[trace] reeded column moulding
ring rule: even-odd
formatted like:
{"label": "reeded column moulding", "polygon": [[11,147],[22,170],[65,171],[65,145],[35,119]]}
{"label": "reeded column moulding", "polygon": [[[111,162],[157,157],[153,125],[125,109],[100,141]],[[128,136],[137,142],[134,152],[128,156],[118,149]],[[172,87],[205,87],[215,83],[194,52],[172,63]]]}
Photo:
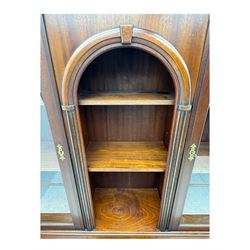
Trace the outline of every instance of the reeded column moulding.
{"label": "reeded column moulding", "polygon": [[168,70],[172,77],[175,89],[175,104],[169,150],[168,159],[168,167],[165,172],[158,226],[161,231],[167,230],[171,216],[172,206],[176,189],[185,139],[190,109],[191,111],[191,82],[189,73],[186,65],[183,59],[174,46],[161,36],[150,31],[128,25],[121,25],[121,26],[95,35],[83,42],[75,51],[68,62],[64,74],[62,86],[62,105],[67,123],[66,125],[70,139],[68,138],[74,166],[75,176],[82,207],[82,212],[84,219],[86,229],[91,230],[95,228],[95,222],[86,159],[83,137],[80,124],[80,117],[79,113],[77,92],[80,79],[87,66],[96,58],[105,52],[118,48],[126,47],[140,49],[152,55],[162,62],[162,63]]}

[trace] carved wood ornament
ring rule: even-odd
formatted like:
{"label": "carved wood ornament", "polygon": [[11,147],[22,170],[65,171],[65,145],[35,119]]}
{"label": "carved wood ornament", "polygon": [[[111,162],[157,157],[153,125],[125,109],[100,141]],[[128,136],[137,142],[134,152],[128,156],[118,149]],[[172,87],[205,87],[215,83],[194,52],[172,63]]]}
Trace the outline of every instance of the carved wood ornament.
{"label": "carved wood ornament", "polygon": [[144,50],[160,60],[169,71],[173,79],[175,90],[175,108],[172,127],[168,159],[168,167],[165,172],[158,226],[161,231],[168,230],[178,177],[180,171],[181,161],[191,106],[191,82],[189,73],[186,65],[183,59],[174,46],[161,36],[150,31],[134,27],[131,25],[121,25],[121,26],[95,35],[83,42],[75,51],[68,62],[64,74],[62,88],[62,108],[64,111],[64,115],[67,122],[66,126],[69,136],[68,140],[70,147],[76,182],[81,203],[82,214],[85,228],[92,231],[95,227],[95,221],[90,187],[84,145],[80,122],[77,92],[80,79],[84,71],[93,60],[103,53],[116,48],[120,48],[125,46]]}

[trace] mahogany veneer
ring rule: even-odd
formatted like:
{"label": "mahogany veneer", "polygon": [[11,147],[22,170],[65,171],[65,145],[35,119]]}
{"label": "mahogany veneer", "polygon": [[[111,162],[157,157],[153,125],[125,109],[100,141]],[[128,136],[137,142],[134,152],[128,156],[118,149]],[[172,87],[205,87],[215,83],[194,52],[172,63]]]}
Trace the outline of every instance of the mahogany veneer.
{"label": "mahogany veneer", "polygon": [[[202,84],[203,70],[205,63],[206,48],[204,44],[206,40],[209,19],[207,15],[47,15],[44,18],[51,57],[52,73],[63,111],[63,117],[67,141],[58,141],[65,149],[65,158],[73,163],[71,167],[74,177],[69,179],[62,162],[60,162],[67,190],[75,184],[76,190],[67,193],[75,228],[90,234],[97,233],[96,237],[107,237],[107,234],[122,234],[133,237],[139,234],[146,233],[156,238],[160,231],[176,229],[179,224],[178,218],[185,199],[185,192],[183,183],[188,182],[187,174],[182,174],[188,147],[192,144],[188,136],[189,117],[195,107],[192,99]],[[75,202],[71,197],[78,197]],[[194,163],[188,162],[189,166]]]}
{"label": "mahogany veneer", "polygon": [[112,92],[104,93],[100,92],[98,93],[94,93],[86,94],[80,97],[79,100],[79,105],[173,105],[174,103],[174,96],[172,95],[161,93],[137,93],[131,92],[133,93],[127,92]]}
{"label": "mahogany veneer", "polygon": [[105,231],[112,231],[119,232],[117,231],[140,232],[155,232],[160,208],[160,198],[157,189],[122,189],[96,188],[94,194],[93,201],[96,223],[96,230]]}
{"label": "mahogany veneer", "polygon": [[87,156],[88,168],[90,172],[101,172],[99,171],[108,172],[164,172],[166,167],[167,155],[167,150],[162,141],[150,142],[152,141],[147,142],[119,141],[121,142],[113,141],[107,141],[105,142],[90,142],[87,148],[86,152]]}

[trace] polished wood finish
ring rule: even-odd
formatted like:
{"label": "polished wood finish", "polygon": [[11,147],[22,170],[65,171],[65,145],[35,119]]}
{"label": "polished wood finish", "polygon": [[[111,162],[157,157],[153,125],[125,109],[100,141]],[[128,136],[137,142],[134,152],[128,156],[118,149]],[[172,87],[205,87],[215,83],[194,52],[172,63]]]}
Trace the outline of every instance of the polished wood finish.
{"label": "polished wood finish", "polygon": [[84,151],[84,146],[83,139],[81,133],[79,121],[77,118],[79,115],[76,110],[65,110],[64,115],[66,122],[66,129],[69,143],[70,147],[70,151],[72,158],[72,165],[73,165],[75,181],[77,188],[79,200],[81,207],[82,216],[84,223],[84,228],[91,230],[95,228],[95,224],[93,208],[91,194],[89,179],[87,166],[85,154],[80,153]]}
{"label": "polished wood finish", "polygon": [[161,179],[164,174],[165,173],[157,172],[91,172],[90,175],[92,183],[92,187],[93,193],[95,188],[157,188],[160,194],[161,189],[160,188],[159,184]]}
{"label": "polished wood finish", "polygon": [[120,25],[121,36],[121,40],[122,44],[130,44],[132,40],[133,30],[133,25]]}
{"label": "polished wood finish", "polygon": [[59,222],[72,224],[73,223],[72,218],[70,213],[44,213],[42,214],[41,215],[41,222],[42,222],[46,223],[44,222],[50,223],[55,222]]}
{"label": "polished wood finish", "polygon": [[[108,200],[113,200],[118,197],[133,201],[124,207],[129,211],[135,211],[132,204],[138,204],[132,200],[138,196],[139,187],[147,186],[157,194],[159,209],[156,217],[154,229],[146,237],[172,237],[166,233],[158,233],[156,227],[163,231],[174,228],[171,223],[175,210],[176,200],[179,196],[178,189],[179,176],[182,171],[181,165],[192,100],[195,92],[204,43],[208,25],[208,15],[77,15],[73,16],[65,15],[46,15],[46,24],[58,88],[60,95],[73,164],[85,227],[90,230],[95,227],[93,211],[97,209],[92,204],[90,185],[95,204],[109,204]],[[117,233],[118,228],[104,232],[98,229],[94,234],[79,235],[68,233],[68,237],[124,237],[143,237],[124,224],[126,233]],[[102,220],[104,228],[115,222]],[[126,195],[120,194],[117,188],[120,184]],[[97,218],[103,211],[101,207],[95,215],[98,228]],[[133,193],[127,193],[129,187],[136,187]],[[161,148],[152,146],[154,142],[161,143]],[[111,214],[115,217],[111,206],[106,212]],[[96,203],[96,194],[99,190],[101,194]],[[150,149],[144,150],[146,144],[151,144]],[[110,193],[104,192],[109,190],[109,184],[113,189]],[[140,197],[144,197],[139,204],[143,204],[145,191]],[[119,24],[124,24],[124,21],[126,25],[115,28]],[[117,213],[124,212],[122,207]],[[88,25],[89,21],[96,24]],[[162,165],[159,169],[158,160]],[[194,235],[191,231],[187,236]],[[146,217],[145,222],[149,221]]]}
{"label": "polished wood finish", "polygon": [[[75,182],[73,169],[71,161],[71,156],[69,150],[68,143],[66,137],[64,125],[61,112],[57,89],[54,77],[54,75],[48,43],[43,18],[41,18],[41,94],[46,108],[52,134],[55,146],[59,144],[62,146],[64,153],[65,159],[62,161],[58,155],[58,160],[63,179],[64,184],[68,202],[71,214],[75,229],[83,229],[83,221],[77,189]],[[42,214],[42,219],[44,218]]]}
{"label": "polished wood finish", "polygon": [[100,92],[102,93],[88,94],[80,97],[79,100],[78,104],[81,105],[174,105],[174,96],[165,94],[145,93],[130,93],[118,92],[116,93],[112,92],[108,93],[104,93]]}
{"label": "polished wood finish", "polygon": [[182,56],[186,63],[190,72],[192,84],[192,96],[194,96],[197,82],[204,43],[208,24],[209,16],[207,15],[167,15],[127,14],[99,15],[45,15],[45,21],[48,34],[50,47],[52,52],[52,56],[59,93],[61,99],[63,74],[67,63],[72,54],[82,42],[91,36],[107,30],[116,27],[120,24],[132,24],[136,27],[152,30],[162,36],[175,46]]}
{"label": "polished wood finish", "polygon": [[[176,186],[178,179],[178,175],[186,132],[187,124],[189,117],[188,113],[191,108],[191,81],[187,67],[183,59],[174,46],[162,37],[150,31],[138,28],[133,28],[133,35],[131,48],[139,48],[155,56],[161,61],[171,74],[175,88],[176,96],[176,104],[173,119],[172,134],[170,141],[168,164],[169,168],[166,170],[166,174],[163,182],[163,186],[160,215],[158,225],[161,230],[167,230],[169,218],[171,215],[171,210]],[[76,139],[79,141],[77,145],[72,144],[71,147],[78,157],[77,162],[81,162],[82,168],[79,164],[74,164],[82,173],[79,177],[79,187],[81,184],[81,178],[85,179],[81,190],[86,212],[85,214],[92,217],[87,218],[87,229],[94,228],[94,219],[91,210],[92,202],[89,196],[89,191],[88,176],[86,168],[85,156],[83,156],[84,148],[83,133],[77,126],[80,121],[78,104],[78,97],[77,92],[80,79],[87,66],[97,57],[108,50],[113,49],[120,48],[120,30],[115,28],[101,33],[88,39],[80,45],[71,57],[64,72],[62,93],[63,103],[63,109],[67,112],[71,112],[77,116],[72,118],[72,122],[67,122],[69,134],[79,134],[80,138]],[[67,119],[69,120],[69,113],[65,113]],[[74,110],[74,105],[76,108],[76,113]]]}
{"label": "polished wood finish", "polygon": [[210,216],[208,215],[195,215],[191,214],[193,215],[182,215],[179,227],[179,231],[209,231],[209,224]]}
{"label": "polished wood finish", "polygon": [[[71,214],[66,213],[49,213],[47,214],[41,214],[41,224],[42,238],[46,238],[44,232],[50,232],[50,233],[61,230],[64,230],[60,232],[63,234],[62,232],[70,232],[71,229],[72,234],[77,231],[74,231],[74,223],[73,225]],[[179,228],[180,231],[209,231],[209,215],[182,215],[181,222]],[[146,238],[151,237],[155,237],[154,234],[157,234],[154,227],[151,234],[146,230],[140,234],[138,230],[135,235],[142,236],[144,233]],[[98,230],[93,232],[97,233],[98,231],[102,234],[111,236],[113,234],[109,231],[105,230]],[[126,233],[121,232],[116,234],[116,237],[119,237],[119,233],[121,237],[125,237]],[[154,189],[147,189],[142,189],[146,191],[150,190],[150,193],[153,193]],[[125,190],[124,188],[120,190]],[[134,189],[137,191],[139,189]],[[131,235],[134,235],[135,231],[134,233]]]}
{"label": "polished wood finish", "polygon": [[74,230],[75,228],[72,219],[71,214],[67,213],[48,213],[44,214],[45,213],[41,214],[41,230],[61,230],[59,229],[66,230]]}
{"label": "polished wood finish", "polygon": [[[80,106],[79,109],[83,133],[85,134],[85,140],[92,141],[164,141],[167,146],[170,139],[165,137],[170,131],[165,129],[171,127],[173,116],[172,110],[174,106],[159,105],[137,105],[123,106]],[[88,143],[86,141],[86,148]]]}
{"label": "polished wood finish", "polygon": [[185,203],[186,195],[191,177],[194,163],[194,160],[189,161],[189,156],[190,146],[194,143],[197,147],[197,152],[199,152],[199,146],[201,139],[204,126],[206,119],[209,106],[209,31],[208,31],[204,50],[201,64],[201,68],[199,78],[199,82],[194,101],[195,104],[192,110],[192,112],[188,132],[185,147],[181,169],[180,173],[178,186],[176,192],[176,197],[175,201],[173,205],[173,211],[169,227],[172,230],[177,230],[179,226],[182,215],[183,208]]}
{"label": "polished wood finish", "polygon": [[93,61],[89,64],[80,79],[78,90],[78,99],[81,99],[81,95],[86,93],[89,94],[98,92],[104,94],[107,92],[133,93],[172,94],[174,93],[174,87],[170,73],[166,69],[163,63],[150,54],[140,49],[133,48],[126,46],[108,51],[100,55]]}
{"label": "polished wood finish", "polygon": [[123,232],[121,231],[134,232],[152,232],[156,231],[156,227],[160,208],[160,200],[159,195],[157,189],[100,189],[96,188],[95,191],[93,200],[96,222],[96,230],[101,231],[116,231]]}
{"label": "polished wood finish", "polygon": [[197,224],[204,225],[209,225],[209,217],[211,216],[207,215],[191,215],[186,214],[182,216],[181,221],[181,225],[190,225],[192,224],[197,225]]}
{"label": "polished wood finish", "polygon": [[[133,28],[133,35],[131,44],[129,46],[132,48],[139,48],[153,55],[161,61],[170,73],[175,87],[175,110],[173,118],[172,135],[170,139],[168,166],[164,180],[163,185],[161,205],[158,227],[162,230],[166,230],[168,226],[168,222],[171,215],[172,201],[173,203],[175,189],[177,184],[181,158],[187,128],[187,124],[189,117],[188,113],[191,108],[191,79],[186,64],[181,56],[174,46],[162,37],[157,34],[145,29],[137,28]],[[77,180],[79,187],[84,178],[84,184],[81,188],[84,206],[86,210],[85,216],[92,216],[87,219],[88,229],[94,228],[94,219],[92,211],[92,202],[89,196],[90,190],[88,182],[87,165],[86,167],[85,156],[82,156],[84,145],[86,145],[83,140],[83,132],[78,129],[80,122],[78,103],[78,97],[77,93],[80,80],[83,73],[91,62],[103,53],[113,49],[122,48],[120,28],[114,28],[91,37],[82,43],[73,54],[69,60],[65,69],[62,86],[62,95],[63,109],[67,112],[74,112],[76,117],[71,118],[72,122],[67,122],[69,134],[76,133],[79,137],[76,145],[71,139],[71,151],[74,152],[78,159],[77,162],[82,165],[74,164],[82,172]],[[67,119],[69,120],[69,114],[65,113]]]}
{"label": "polished wood finish", "polygon": [[154,232],[113,232],[91,231],[93,232],[85,231],[79,231],[59,230],[45,230],[41,232],[41,238],[44,239],[101,239],[129,239],[133,238],[140,239],[209,239],[209,232],[199,231],[176,231],[158,232],[160,231]]}
{"label": "polished wood finish", "polygon": [[[190,105],[191,99],[191,79],[186,64],[181,56],[174,46],[162,37],[150,31],[138,28],[133,28],[133,42],[129,46],[132,48],[139,48],[147,52],[152,54],[160,60],[168,70],[173,78],[176,94],[176,102],[180,105]],[[121,48],[120,28],[115,28],[98,34],[88,39],[81,44],[73,54],[69,60],[65,69],[62,86],[62,101],[65,106],[74,104],[75,105],[78,103],[77,92],[80,79],[87,66],[97,57],[103,53],[112,49]]]}
{"label": "polished wood finish", "polygon": [[167,161],[167,152],[166,148],[162,142],[129,142],[123,141],[119,142],[107,141],[105,142],[90,142],[87,148],[86,153],[87,158],[88,168],[90,172],[156,172],[164,172],[166,167]]}
{"label": "polished wood finish", "polygon": [[173,204],[175,201],[175,194],[179,179],[178,179],[181,167],[181,164],[186,136],[188,126],[189,116],[189,110],[178,110],[173,120],[170,143],[169,151],[168,163],[168,167],[166,170],[163,182],[162,189],[161,207],[158,224],[158,228],[162,231],[169,230],[169,223],[172,217]]}
{"label": "polished wood finish", "polygon": [[[133,36],[130,48],[138,48],[152,54],[162,62],[171,75],[175,89],[176,106],[173,118],[172,135],[170,141],[168,164],[168,168],[164,179],[163,186],[160,215],[158,225],[161,230],[167,230],[169,218],[171,215],[172,203],[174,198],[174,194],[177,183],[185,136],[187,128],[187,124],[189,117],[188,113],[191,108],[191,79],[186,64],[181,56],[174,46],[162,37],[150,31],[139,28],[133,28]],[[112,49],[122,48],[119,28],[115,28],[98,34],[88,39],[81,44],[73,54],[66,66],[63,79],[62,96],[63,108],[67,113],[71,107],[76,106],[76,120],[80,122],[79,109],[77,105],[78,101],[78,97],[77,93],[80,80],[83,73],[92,61],[103,53]],[[83,137],[83,132],[79,130],[80,140],[80,148],[72,145],[74,151],[78,149],[77,156],[84,159],[82,155],[84,151],[80,150],[84,146]],[[75,124],[71,125],[75,127],[68,126],[71,135],[76,129]],[[85,173],[83,177],[87,179],[86,166],[84,163],[83,168]],[[89,193],[88,186],[82,192]],[[90,214],[91,206],[88,206],[88,214]],[[91,204],[90,198],[87,203]],[[94,221],[93,217],[89,220]],[[86,179],[86,183],[89,181]]]}

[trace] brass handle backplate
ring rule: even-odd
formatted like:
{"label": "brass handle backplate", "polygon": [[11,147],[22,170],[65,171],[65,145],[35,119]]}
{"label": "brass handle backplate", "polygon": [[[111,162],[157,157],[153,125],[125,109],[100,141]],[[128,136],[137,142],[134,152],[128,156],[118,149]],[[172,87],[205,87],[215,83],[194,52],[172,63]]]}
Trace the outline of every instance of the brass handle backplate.
{"label": "brass handle backplate", "polygon": [[57,146],[57,152],[59,156],[59,159],[63,161],[65,159],[64,154],[63,148],[61,144],[57,144],[56,148]]}
{"label": "brass handle backplate", "polygon": [[197,146],[194,144],[193,144],[190,146],[189,157],[188,159],[191,161],[195,159]]}

